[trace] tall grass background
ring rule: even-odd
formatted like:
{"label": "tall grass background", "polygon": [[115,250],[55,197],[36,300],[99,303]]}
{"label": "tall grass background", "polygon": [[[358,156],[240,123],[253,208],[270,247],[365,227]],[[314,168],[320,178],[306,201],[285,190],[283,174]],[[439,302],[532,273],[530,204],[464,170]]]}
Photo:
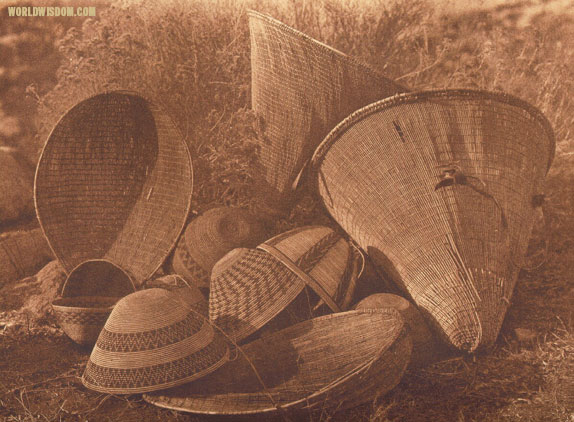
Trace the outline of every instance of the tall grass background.
{"label": "tall grass background", "polygon": [[[196,177],[194,203],[196,208],[209,203],[246,204],[254,200],[253,182],[257,147],[254,116],[250,109],[250,49],[246,10],[253,9],[266,13],[346,53],[356,57],[416,90],[422,89],[467,87],[506,91],[530,102],[541,109],[553,124],[558,142],[553,174],[564,176],[570,171],[573,153],[574,93],[571,66],[574,61],[574,27],[571,17],[541,15],[530,18],[527,30],[507,8],[453,15],[438,14],[430,2],[423,0],[321,1],[287,0],[276,2],[265,0],[167,0],[159,3],[143,0],[138,2],[117,1],[100,13],[97,19],[86,19],[81,26],[70,29],[57,43],[63,63],[57,71],[57,84],[49,91],[38,96],[39,121],[36,152],[59,117],[79,100],[103,90],[128,89],[140,91],[159,102],[173,117],[191,149]],[[567,200],[562,191],[560,201]]]}

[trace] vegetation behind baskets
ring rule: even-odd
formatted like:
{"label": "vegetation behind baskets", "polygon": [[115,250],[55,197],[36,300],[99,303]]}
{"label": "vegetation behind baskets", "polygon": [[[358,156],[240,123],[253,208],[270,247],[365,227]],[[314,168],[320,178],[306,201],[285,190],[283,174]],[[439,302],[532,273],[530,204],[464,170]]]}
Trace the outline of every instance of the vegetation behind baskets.
{"label": "vegetation behind baskets", "polygon": [[[557,399],[566,393],[563,368],[572,366],[573,341],[571,297],[574,293],[572,274],[574,234],[574,170],[574,81],[571,70],[574,63],[574,11],[564,2],[551,1],[546,4],[564,3],[562,15],[545,12],[536,2],[518,2],[513,5],[456,14],[442,14],[424,0],[322,1],[286,0],[280,3],[269,0],[203,0],[153,2],[144,0],[133,4],[117,1],[107,8],[98,8],[98,17],[71,29],[60,38],[57,45],[61,59],[55,83],[38,84],[38,135],[33,146],[26,145],[25,151],[36,161],[42,144],[60,115],[80,100],[99,91],[119,88],[136,89],[158,100],[171,115],[186,138],[194,160],[195,181],[193,207],[196,211],[214,203],[246,205],[260,200],[253,196],[257,152],[255,119],[250,110],[249,38],[246,11],[249,7],[268,14],[348,54],[355,56],[414,89],[469,87],[503,90],[532,103],[544,112],[555,128],[558,144],[546,194],[552,219],[550,229],[536,229],[532,249],[539,250],[547,234],[551,245],[546,266],[521,275],[495,351],[471,360],[456,359],[407,376],[398,388],[377,405],[345,415],[341,420],[461,420],[572,420],[572,407]],[[316,201],[307,196],[278,230],[313,221],[321,214]],[[124,408],[121,400],[101,404],[95,399],[84,407],[97,420]],[[136,401],[130,402],[129,411],[152,412]],[[13,381],[8,370],[5,384],[26,385],[38,380]],[[28,411],[41,396],[40,392],[21,404]],[[536,333],[530,340],[514,331],[521,327]],[[11,393],[3,403],[22,409]],[[45,410],[47,419],[64,410]],[[165,411],[161,418],[177,417]]]}

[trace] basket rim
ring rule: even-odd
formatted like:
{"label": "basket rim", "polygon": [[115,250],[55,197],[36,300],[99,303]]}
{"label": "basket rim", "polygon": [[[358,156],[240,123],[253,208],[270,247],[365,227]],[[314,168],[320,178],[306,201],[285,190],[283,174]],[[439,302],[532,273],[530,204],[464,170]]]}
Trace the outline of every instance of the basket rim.
{"label": "basket rim", "polygon": [[247,16],[263,20],[272,25],[314,44],[333,57],[336,57],[361,67],[368,73],[375,77],[388,80],[392,82],[404,91],[410,91],[407,87],[390,78],[357,58],[348,55],[335,48],[328,45],[290,26],[267,14],[251,9],[247,9]]}
{"label": "basket rim", "polygon": [[[312,329],[315,322],[338,318],[343,318],[353,315],[376,314],[392,314],[401,324],[385,339],[390,339],[388,348],[381,348],[370,356],[365,361],[321,388],[297,400],[292,401],[279,407],[284,410],[295,407],[300,404],[308,402],[309,400],[326,393],[338,386],[345,383],[348,379],[366,370],[390,348],[392,347],[401,336],[410,335],[406,329],[405,331],[406,323],[400,313],[394,308],[387,307],[374,309],[353,310],[325,315],[301,322],[281,330],[273,334],[289,331],[294,331],[301,326],[306,325],[310,325]],[[233,415],[243,415],[266,414],[275,412],[279,409],[271,404],[264,408],[258,410],[236,411],[228,410],[224,411],[208,410],[193,410],[184,407],[169,405],[169,400],[158,401],[153,399],[154,396],[161,395],[161,390],[152,395],[146,394],[143,395],[144,400],[156,406],[168,409],[189,412],[195,414],[228,416]],[[260,339],[247,344],[252,344],[262,340]],[[252,395],[248,393],[244,396]]]}
{"label": "basket rim", "polygon": [[520,108],[530,113],[544,128],[551,142],[548,163],[546,172],[548,172],[554,159],[556,143],[555,135],[551,124],[545,115],[536,107],[528,102],[510,94],[500,91],[494,91],[479,89],[453,88],[455,89],[438,89],[412,92],[400,93],[373,103],[362,108],[352,113],[343,120],[334,128],[330,132],[318,146],[311,159],[312,172],[316,175],[318,170],[331,146],[341,136],[353,125],[375,113],[389,109],[399,105],[415,103],[430,100],[447,100],[453,98],[483,98],[500,102]]}
{"label": "basket rim", "polygon": [[[119,265],[115,263],[110,260],[103,258],[96,259],[91,259],[83,261],[74,267],[67,275],[66,279],[62,287],[61,292],[62,297],[73,297],[71,296],[67,296],[66,289],[67,286],[72,274],[81,267],[87,264],[95,262],[101,262],[109,264],[118,269],[127,276],[131,287],[134,293],[137,289],[134,280],[133,276],[125,269]],[[83,297],[87,297],[90,295],[84,295]]]}
{"label": "basket rim", "polygon": [[[166,112],[162,102],[158,100],[153,96],[147,96],[138,91],[131,89],[123,89],[104,90],[91,94],[80,100],[63,112],[57,120],[50,131],[42,147],[37,163],[34,174],[33,185],[33,198],[35,213],[37,218],[43,235],[46,240],[50,250],[55,258],[62,263],[52,244],[51,240],[46,234],[46,230],[38,209],[37,192],[37,183],[40,165],[47,149],[48,143],[56,129],[67,115],[74,109],[89,100],[102,96],[113,94],[121,94],[138,97],[144,100],[147,104],[152,104],[162,112],[171,124],[173,129],[179,136],[184,146],[184,150],[189,163],[190,175],[190,194],[187,200],[185,216],[178,231],[178,235],[174,237],[169,248],[156,267],[142,280],[135,280],[141,285],[145,280],[153,275],[158,270],[174,248],[185,226],[191,208],[194,182],[193,163],[189,147],[180,129],[175,123],[171,115]],[[62,265],[67,277],[77,266],[68,272],[66,266]],[[135,284],[133,279],[130,275],[130,280],[134,286]]]}
{"label": "basket rim", "polygon": [[[51,302],[52,307],[60,311],[86,311],[84,312],[94,311],[111,310],[115,305],[121,298],[112,296],[78,296],[76,297],[62,297],[55,299]],[[88,299],[89,298],[100,299],[103,301],[108,301],[109,299],[110,304],[103,304],[100,306],[89,307],[83,306],[67,305],[63,302],[74,300]],[[113,299],[114,303],[111,303]]]}

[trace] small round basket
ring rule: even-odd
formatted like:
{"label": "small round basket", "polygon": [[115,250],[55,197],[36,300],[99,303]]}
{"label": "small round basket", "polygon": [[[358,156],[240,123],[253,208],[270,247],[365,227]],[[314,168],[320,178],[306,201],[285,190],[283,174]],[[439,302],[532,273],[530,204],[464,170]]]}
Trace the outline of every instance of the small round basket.
{"label": "small round basket", "polygon": [[52,303],[52,309],[59,325],[70,338],[75,342],[81,345],[90,346],[94,345],[103,327],[115,304],[121,298],[115,297],[79,296],[71,297],[59,298]]}

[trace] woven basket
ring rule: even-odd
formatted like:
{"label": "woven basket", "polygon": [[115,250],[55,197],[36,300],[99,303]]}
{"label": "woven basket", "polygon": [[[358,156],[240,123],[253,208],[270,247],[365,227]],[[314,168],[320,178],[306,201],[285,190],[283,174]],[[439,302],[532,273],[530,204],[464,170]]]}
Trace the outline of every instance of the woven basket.
{"label": "woven basket", "polygon": [[62,288],[62,297],[87,296],[94,296],[123,297],[135,291],[133,280],[128,273],[118,266],[111,262],[103,259],[89,260],[81,263],[70,272]]}
{"label": "woven basket", "polygon": [[268,233],[264,225],[260,220],[245,209],[226,207],[219,207],[207,211],[193,220],[187,227],[175,250],[172,264],[174,272],[184,277],[187,281],[200,287],[209,287],[212,268],[225,254],[235,248],[244,247],[248,248],[256,246],[268,237]]}
{"label": "woven basket", "polygon": [[409,301],[402,297],[388,293],[376,293],[365,298],[355,305],[354,310],[379,309],[391,308],[398,311],[403,318],[408,328],[412,340],[413,346],[409,368],[422,368],[439,359],[440,355],[439,346],[436,341],[419,311]]}
{"label": "woven basket", "polygon": [[[411,349],[411,341],[404,327],[402,319],[395,310],[379,310],[370,312],[354,311],[329,315],[300,323],[244,346],[236,359],[200,382],[193,382],[177,388],[145,395],[144,400],[161,407],[200,414],[235,415],[278,413],[278,407],[284,411],[309,410],[327,411],[342,410],[371,401],[378,395],[383,395],[398,384],[408,363]],[[266,387],[262,386],[245,355],[254,366]]]}
{"label": "woven basket", "polygon": [[249,11],[249,22],[251,38],[252,106],[259,118],[262,132],[260,139],[260,157],[263,168],[264,187],[269,204],[280,208],[290,197],[290,193],[298,175],[319,143],[336,124],[350,113],[372,102],[407,90],[396,83],[355,60],[266,15]]}
{"label": "woven basket", "polygon": [[225,363],[228,357],[228,348],[222,337],[216,334],[208,320],[190,309],[179,296],[165,289],[154,288],[136,292],[121,299],[114,308],[97,340],[82,378],[83,384],[90,389],[111,394],[127,394],[147,392],[179,385],[201,377],[213,371]]}
{"label": "woven basket", "polygon": [[187,283],[184,278],[176,274],[172,274],[146,281],[145,286],[147,288],[162,288],[171,291],[184,301],[191,309],[207,317],[208,315],[208,301],[199,288],[196,287]]}
{"label": "woven basket", "polygon": [[115,304],[121,298],[115,297],[99,297],[81,296],[79,297],[68,297],[58,299],[52,302],[52,308],[57,321],[60,326],[69,337],[75,342],[81,345],[90,346],[94,345],[101,331]]}
{"label": "woven basket", "polygon": [[[264,326],[294,303],[295,299],[309,286],[307,291],[315,294],[325,302],[330,310],[336,312],[346,309],[359,271],[362,256],[357,256],[348,243],[330,228],[317,226],[297,229],[287,232],[259,245],[257,249],[234,249],[217,263],[213,270],[209,306],[210,319],[223,329],[228,335],[237,341],[241,341]],[[294,318],[287,318],[286,323],[304,319],[306,315],[314,315],[313,308],[317,302],[308,300],[308,310],[297,307],[290,310],[295,313]],[[273,328],[281,328],[275,324]]]}
{"label": "woven basket", "polygon": [[535,213],[535,207],[540,201],[545,176],[553,158],[555,143],[551,126],[539,111],[525,102],[504,94],[467,90],[444,90],[400,95],[370,105],[352,114],[333,130],[316,151],[313,164],[319,192],[328,211],[343,228],[371,257],[384,272],[392,276],[448,341],[459,349],[472,352],[480,345],[490,345],[495,341],[507,308],[526,251]]}
{"label": "woven basket", "polygon": [[173,247],[184,225],[190,204],[192,189],[192,169],[188,148],[170,118],[153,103],[134,93],[117,91],[97,95],[80,102],[65,114],[54,128],[45,145],[37,168],[35,182],[35,198],[37,214],[43,230],[54,253],[68,273],[82,262],[92,259],[106,259],[129,271],[137,285],[153,274]]}
{"label": "woven basket", "polygon": [[52,253],[48,245],[40,228],[27,231],[21,231],[5,233],[0,235],[0,288],[5,283],[16,281],[33,274],[45,264],[52,259]]}

